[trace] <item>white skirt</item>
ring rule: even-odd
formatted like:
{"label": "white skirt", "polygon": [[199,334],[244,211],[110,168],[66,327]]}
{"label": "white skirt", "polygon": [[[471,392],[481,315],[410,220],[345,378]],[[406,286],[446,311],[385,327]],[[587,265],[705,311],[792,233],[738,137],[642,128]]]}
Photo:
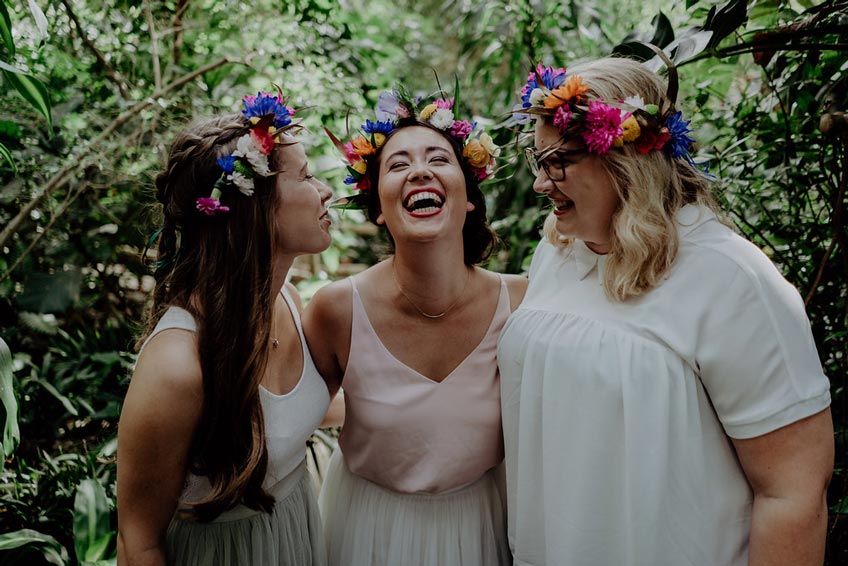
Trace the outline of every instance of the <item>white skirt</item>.
{"label": "white skirt", "polygon": [[405,494],[392,491],[351,473],[346,466],[341,452],[336,450],[330,461],[319,497],[319,506],[323,520],[329,566],[508,566],[513,563],[508,547],[503,489],[496,470],[491,470],[468,486],[443,494]]}

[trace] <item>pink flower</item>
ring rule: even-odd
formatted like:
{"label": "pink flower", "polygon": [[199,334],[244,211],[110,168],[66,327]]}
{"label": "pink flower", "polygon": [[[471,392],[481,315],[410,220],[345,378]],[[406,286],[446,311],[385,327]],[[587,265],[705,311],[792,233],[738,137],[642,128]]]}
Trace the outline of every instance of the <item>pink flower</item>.
{"label": "pink flower", "polygon": [[483,167],[484,168],[476,168],[472,167],[471,169],[475,175],[478,182],[486,179],[489,175],[487,168]]}
{"label": "pink flower", "polygon": [[403,105],[398,105],[397,107],[396,114],[398,118],[409,118],[410,116],[409,110]]}
{"label": "pink flower", "polygon": [[572,112],[566,105],[558,107],[554,115],[553,124],[561,134],[564,134],[568,126],[568,124],[572,116]]}
{"label": "pink flower", "polygon": [[357,161],[361,159],[354,149],[352,141],[346,143],[342,146],[345,157],[351,165]]}
{"label": "pink flower", "polygon": [[370,190],[370,181],[368,175],[363,175],[357,182],[355,186],[357,190],[366,192]]}
{"label": "pink flower", "polygon": [[449,99],[439,99],[435,100],[435,104],[437,108],[451,110],[454,104],[454,97]]}
{"label": "pink flower", "polygon": [[461,139],[465,139],[469,136],[473,128],[473,125],[467,121],[463,120],[455,120],[452,125],[449,132],[451,136]]}
{"label": "pink flower", "polygon": [[197,198],[196,205],[197,210],[209,216],[215,216],[221,213],[226,213],[230,211],[229,207],[223,206],[219,203],[221,202],[217,199],[206,197]]}
{"label": "pink flower", "polygon": [[[290,116],[294,116],[296,112],[296,109],[292,107],[288,106],[285,108],[287,109]],[[282,102],[282,99],[279,100]]]}
{"label": "pink flower", "polygon": [[588,150],[599,155],[605,154],[613,144],[615,139],[623,134],[621,123],[631,114],[627,113],[623,115],[620,109],[604,103],[602,99],[589,102],[589,109],[586,115],[583,136]]}

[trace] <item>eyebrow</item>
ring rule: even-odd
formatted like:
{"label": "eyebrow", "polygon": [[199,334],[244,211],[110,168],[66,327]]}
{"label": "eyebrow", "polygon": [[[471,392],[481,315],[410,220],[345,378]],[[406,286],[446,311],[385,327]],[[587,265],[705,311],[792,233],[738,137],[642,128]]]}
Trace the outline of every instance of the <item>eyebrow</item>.
{"label": "eyebrow", "polygon": [[[441,151],[447,153],[452,153],[449,149],[442,146],[429,146],[425,148],[425,153],[431,153],[437,151]],[[397,156],[409,156],[410,152],[406,150],[401,149],[394,152],[387,157],[386,156],[386,160],[390,159]]]}

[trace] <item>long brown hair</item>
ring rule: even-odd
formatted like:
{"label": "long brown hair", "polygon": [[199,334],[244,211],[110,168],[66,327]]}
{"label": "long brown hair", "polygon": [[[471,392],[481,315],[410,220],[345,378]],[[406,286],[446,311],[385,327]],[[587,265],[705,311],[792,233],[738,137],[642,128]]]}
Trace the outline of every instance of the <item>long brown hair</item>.
{"label": "long brown hair", "polygon": [[232,151],[238,138],[249,132],[249,123],[241,115],[228,115],[191,123],[172,143],[165,170],[156,177],[157,200],[162,204],[163,224],[158,243],[156,283],[147,335],[169,305],[189,310],[197,322],[198,354],[202,371],[203,391],[202,413],[190,447],[190,472],[207,477],[213,488],[208,496],[192,504],[194,513],[200,521],[208,521],[237,504],[269,511],[275,499],[262,488],[268,460],[263,417],[258,387],[267,363],[273,297],[271,290],[275,225],[274,218],[278,200],[274,177],[255,179],[256,190],[250,198],[234,190],[225,192],[220,201],[231,210],[224,216],[206,216],[195,209],[196,198],[208,196],[222,171],[215,159]]}

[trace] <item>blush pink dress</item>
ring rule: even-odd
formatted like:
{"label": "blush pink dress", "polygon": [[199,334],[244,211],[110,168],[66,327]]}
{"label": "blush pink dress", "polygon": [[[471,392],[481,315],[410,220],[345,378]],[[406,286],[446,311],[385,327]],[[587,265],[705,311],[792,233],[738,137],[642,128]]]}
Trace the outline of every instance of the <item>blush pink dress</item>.
{"label": "blush pink dress", "polygon": [[496,355],[498,335],[510,313],[507,286],[501,281],[499,299],[486,334],[473,351],[443,380],[437,383],[401,362],[386,349],[370,322],[352,277],[353,306],[350,354],[343,382],[347,415],[337,450],[332,459],[318,500],[324,522],[329,565],[348,566],[428,565],[453,566],[497,566],[511,564],[506,534],[502,480],[498,480],[503,454],[499,383]]}

